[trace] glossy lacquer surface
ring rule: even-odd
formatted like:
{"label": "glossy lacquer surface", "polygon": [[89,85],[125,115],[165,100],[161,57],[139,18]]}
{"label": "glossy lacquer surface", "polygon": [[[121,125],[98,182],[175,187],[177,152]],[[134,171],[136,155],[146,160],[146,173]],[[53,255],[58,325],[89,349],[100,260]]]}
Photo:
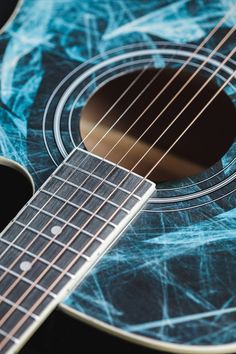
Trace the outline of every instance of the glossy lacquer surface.
{"label": "glossy lacquer surface", "polygon": [[[99,85],[122,72],[138,69],[151,62],[157,67],[170,66],[179,67],[233,4],[234,0],[208,1],[132,1],[25,0],[16,19],[3,33],[0,40],[1,61],[0,142],[1,154],[14,159],[26,166],[33,176],[38,187],[80,140],[78,127],[80,112],[87,99]],[[236,274],[235,205],[235,155],[236,147],[234,143],[221,160],[202,174],[173,183],[158,184],[156,195],[152,198],[136,220],[126,231],[121,240],[106,254],[80,286],[65,301],[66,305],[80,312],[123,330],[164,342],[197,345],[236,343],[236,301],[235,294]],[[236,20],[234,13],[188,67],[193,70],[200,65]],[[235,41],[232,37],[205,68],[205,75],[211,73],[231,50]],[[216,81],[220,86],[235,71],[235,62],[230,61],[217,74]],[[235,101],[235,80],[224,91]],[[199,136],[199,154],[205,154],[201,149]],[[215,119],[225,119],[222,115]]]}

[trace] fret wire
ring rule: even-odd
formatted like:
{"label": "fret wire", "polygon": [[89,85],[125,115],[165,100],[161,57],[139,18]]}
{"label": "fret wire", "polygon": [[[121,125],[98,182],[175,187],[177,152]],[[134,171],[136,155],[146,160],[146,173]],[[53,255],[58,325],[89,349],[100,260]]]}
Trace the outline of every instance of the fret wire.
{"label": "fret wire", "polygon": [[[91,215],[94,213],[84,208],[79,206],[74,203],[70,202],[65,199],[58,196],[55,196],[53,197],[61,200],[64,201],[65,205],[67,204],[75,207],[78,208],[83,211]],[[54,216],[54,214],[52,214],[49,212],[34,205],[34,204],[30,204],[28,205],[36,210],[39,210],[46,214],[46,215],[50,216]],[[104,221],[106,222],[107,220],[99,215],[96,215],[96,218],[101,219],[99,220]],[[116,228],[116,224],[115,224],[111,222],[108,224]],[[59,219],[64,220],[58,217],[56,218]],[[66,220],[63,221],[66,222]]]}
{"label": "fret wire", "polygon": [[[67,225],[78,231],[82,231],[85,234],[91,238],[93,238],[93,234],[86,230],[83,230],[75,225],[69,222],[67,222],[66,225]],[[29,226],[22,223],[16,219],[14,222],[14,223],[18,224],[26,229],[28,229],[34,231],[39,234],[42,235],[41,231],[39,231]],[[4,250],[1,255],[1,256],[5,255],[11,245],[16,241],[17,241],[21,234],[20,232],[19,235],[10,243],[9,247]],[[65,220],[62,219],[56,216],[54,216],[53,219],[55,219],[65,224]],[[98,241],[102,243],[105,241],[100,238],[98,238]],[[56,237],[52,238],[50,238],[50,241],[53,240],[53,243],[56,239]],[[87,259],[87,256],[83,255],[81,256],[86,259]],[[60,244],[64,247],[67,246],[63,243]],[[37,215],[37,214],[30,220],[32,221]],[[75,249],[74,251],[77,253],[78,253]],[[59,240],[57,243],[59,244]],[[31,204],[30,207],[32,206]],[[24,231],[23,229],[22,232]],[[67,249],[69,249],[68,247]],[[41,212],[41,209],[40,210]]]}
{"label": "fret wire", "polygon": [[[13,223],[17,222],[17,218],[22,215],[22,214],[27,208],[30,202],[38,195],[39,195],[40,191],[47,185],[48,181],[49,180],[45,180],[45,181],[42,185],[31,198],[18,213],[6,227],[4,230],[4,232],[8,232],[7,231],[11,226]],[[74,148],[67,156],[60,165],[57,166],[57,167],[52,174],[51,173],[50,180],[51,180],[62,166],[64,166],[67,161],[77,150],[77,148]],[[18,234],[14,241],[16,241],[22,233],[21,231],[19,235]],[[31,220],[32,221],[37,217],[37,213]],[[4,255],[7,250],[7,248],[1,255],[1,256]],[[75,225],[69,225],[72,227],[76,228]],[[27,226],[23,224],[24,228],[27,228]],[[59,190],[61,188],[60,186]]]}
{"label": "fret wire", "polygon": [[[61,280],[62,275],[64,276],[64,272],[60,274],[58,278],[52,283],[48,290],[55,287],[59,280]],[[75,262],[76,261],[78,260],[78,255],[69,265],[66,269],[70,269]],[[37,279],[38,282],[44,275],[45,271],[47,272],[47,267],[40,275]],[[96,237],[94,236],[91,240],[84,248],[85,250],[88,249],[88,248],[90,244]],[[26,291],[24,295],[24,296],[22,295],[18,301],[21,301],[22,297],[23,296],[23,298],[27,295],[28,291]],[[24,323],[24,316],[21,321],[20,321],[13,331],[13,333],[22,321],[23,320]],[[60,256],[61,252],[59,252],[59,254],[54,258],[54,262],[56,261],[59,256]],[[87,225],[91,218],[89,218],[84,224],[83,226],[84,228],[86,224]],[[38,301],[37,301],[31,310],[33,311],[33,308],[40,302]],[[105,225],[107,226],[107,225],[111,219],[111,218],[108,219]],[[41,298],[41,300],[44,299],[45,295],[44,293]],[[116,215],[120,208],[119,209],[112,215]],[[100,230],[95,234],[100,234],[101,230]],[[79,252],[79,256],[80,255],[84,252]],[[132,194],[134,193],[137,188],[136,187]],[[69,246],[72,241],[72,240],[70,241],[68,245]],[[100,207],[96,210],[100,210],[101,207]],[[111,195],[115,192],[113,191],[112,191]],[[140,185],[142,181],[141,179],[141,182],[138,184]],[[104,228],[105,227],[102,227],[102,231]],[[123,201],[122,205],[122,207],[124,203]],[[70,221],[72,217],[68,220]],[[127,197],[125,201],[128,199]],[[104,204],[103,202],[102,206]],[[65,249],[67,248],[66,246]],[[8,314],[10,313],[9,311]]]}
{"label": "fret wire", "polygon": [[[15,223],[23,227],[32,231],[34,231],[41,236],[44,236],[46,239],[46,235],[41,233],[41,232],[29,226],[28,226],[17,220],[16,219]],[[18,239],[21,235],[23,233],[19,233],[19,235],[11,242],[9,242],[9,244],[7,248],[2,252],[1,257],[5,255]],[[48,237],[47,237],[49,241],[54,241],[52,242],[62,246],[63,248],[67,245],[57,240],[57,242],[55,242],[56,238]],[[67,225],[78,231],[82,231],[80,228],[73,224],[69,223],[66,224]],[[93,236],[89,231],[83,230],[83,233],[92,238]],[[66,221],[58,217],[55,217],[53,218],[65,224],[65,222]],[[72,248],[69,248],[69,247],[65,249],[67,249],[77,254],[79,252]],[[83,254],[81,257],[89,261],[90,260],[87,256]],[[33,241],[32,239],[32,244],[36,242],[37,242],[35,238]],[[27,252],[27,250],[25,249],[23,249],[23,254]],[[103,242],[103,240],[99,238],[98,241]],[[38,255],[34,255],[34,257],[36,256],[39,260]],[[41,212],[41,209],[37,209],[40,210]],[[23,232],[24,230],[20,231]],[[32,206],[31,204],[30,207]],[[30,243],[29,246],[31,245]]]}
{"label": "fret wire", "polygon": [[[15,223],[23,227],[27,227],[25,228],[33,232],[37,233],[40,232],[36,229],[30,226],[27,226],[19,221],[16,221]],[[67,244],[65,244],[57,239],[56,238],[53,242],[63,247],[66,245]],[[51,240],[51,237],[42,232],[41,231],[40,236],[41,236],[49,240]],[[68,251],[69,250],[74,253],[77,254],[78,252],[77,250],[71,247],[68,247]],[[104,240],[99,238],[97,238],[98,241],[102,243],[104,243]],[[91,238],[92,236],[92,235],[85,233],[85,234]],[[76,230],[78,230],[77,227]],[[67,225],[70,226],[72,225]]]}
{"label": "fret wire", "polygon": [[[20,311],[25,314],[28,314],[29,311],[22,306],[20,305],[16,305],[15,303],[8,299],[3,297],[4,296],[0,295],[0,299],[4,302],[13,307],[14,307]],[[30,317],[35,320],[39,319],[39,316],[38,316],[34,314],[30,314]]]}
{"label": "fret wire", "polygon": [[[38,256],[37,255],[27,250],[26,250],[20,246],[13,243],[13,244],[6,240],[7,239],[2,238],[1,237],[0,242],[4,242],[4,243],[9,245],[14,248],[24,252],[24,254],[28,254],[32,257]],[[51,263],[45,259],[40,257],[37,259],[39,260],[43,263],[49,265],[51,265]],[[58,266],[54,264],[53,266],[52,264],[52,268],[57,270],[57,271],[61,272],[64,270]],[[65,274],[71,277],[74,276],[70,273]]]}
{"label": "fret wire", "polygon": [[[46,268],[37,279],[39,281],[44,275],[45,271],[47,271],[47,268]],[[59,253],[54,259],[54,263],[57,260],[61,253],[60,251]],[[88,242],[88,244],[83,248],[86,250],[90,244],[92,242]],[[50,289],[53,285],[58,283],[58,281],[54,281],[52,285],[51,284]],[[63,274],[64,276],[64,272],[60,274],[57,280],[61,279],[61,275]],[[69,266],[70,267],[76,262],[72,261]],[[108,224],[111,218],[108,220],[107,220],[106,224]],[[25,296],[27,295],[28,291],[26,291],[24,295]],[[80,257],[81,255],[84,252],[79,252]],[[77,256],[74,260],[76,259],[77,261],[78,257]],[[54,215],[49,215],[54,217],[56,216]],[[20,301],[23,295],[22,295],[19,300]],[[68,220],[70,221],[73,216]],[[87,223],[86,221],[84,225],[88,224]],[[93,242],[94,237],[91,239]],[[72,241],[72,239],[70,243],[69,241],[69,246]],[[100,209],[99,207],[98,211]],[[117,212],[119,210],[118,208]],[[69,270],[68,266],[66,269],[68,268]],[[44,296],[41,297],[44,298]],[[9,311],[8,315],[10,313]],[[45,249],[47,248],[46,246]],[[66,246],[65,249],[67,248]],[[111,194],[113,194],[112,192]],[[76,214],[75,212],[74,214]],[[28,290],[30,290],[29,288]],[[89,220],[90,222],[90,219]],[[33,262],[34,264],[34,261]],[[11,287],[10,288],[11,290]],[[37,305],[37,302],[36,303]]]}
{"label": "fret wire", "polygon": [[[82,255],[82,252],[79,252],[79,253],[75,259],[65,268],[64,272],[60,274],[58,278],[49,286],[49,290],[50,289],[54,288],[66,271],[72,267],[80,256],[81,253]],[[37,307],[40,303],[40,301],[43,301],[46,294],[43,294],[39,300],[35,303],[31,310],[32,312],[36,306]],[[85,251],[87,249],[89,244],[88,244],[84,247]],[[110,217],[111,219],[113,215],[116,214],[117,211],[119,211],[119,209]],[[96,239],[96,234],[95,234],[92,240],[91,241],[94,239]],[[37,280],[38,282],[41,278],[41,277],[40,275]],[[101,231],[100,229],[97,233],[100,233]],[[57,258],[55,256],[54,263]],[[122,202],[125,203],[125,202],[126,201]],[[109,221],[108,219],[107,223]],[[17,329],[17,326],[16,327]]]}
{"label": "fret wire", "polygon": [[[75,169],[76,171],[80,171],[87,175],[91,175],[91,173],[77,166],[73,165],[68,162],[64,164],[65,165]],[[117,185],[107,180],[103,181],[105,180],[101,177],[96,175],[97,174],[92,174],[92,178],[93,177],[99,180],[104,182],[109,185],[116,188],[117,186]],[[119,191],[120,190],[124,192],[129,194],[130,192],[130,191],[122,187],[119,187]],[[141,200],[140,196],[134,195],[135,198],[139,200]]]}
{"label": "fret wire", "polygon": [[[55,286],[62,277],[62,274],[63,274],[64,277],[64,272],[62,273],[60,274],[57,280],[53,282],[47,291],[42,295],[41,299],[39,299],[40,301],[36,301],[35,306],[37,303],[41,304],[40,303],[47,293],[53,286],[54,288],[53,284],[55,284]],[[28,313],[20,320],[15,328],[11,330],[10,335],[13,331],[13,335],[16,329],[22,322],[22,320],[24,324],[25,322],[27,315],[29,319]],[[18,301],[21,301],[22,298],[23,300],[25,296],[27,296],[29,291],[32,286],[23,294],[22,295]],[[11,310],[3,317],[3,321],[5,322],[5,318],[7,317],[7,319],[12,312],[12,310]],[[45,272],[45,269],[37,279],[38,282],[41,279]],[[72,261],[70,264],[68,269],[70,269],[70,268],[75,262]],[[60,254],[62,252],[60,252],[57,257],[54,258],[54,263]],[[81,256],[83,252],[79,252],[80,256]],[[78,257],[75,257],[76,261],[78,260]],[[88,249],[87,245],[84,249]],[[7,290],[11,290],[12,287],[11,287]],[[110,221],[111,217],[107,223],[106,221],[106,224]],[[92,240],[95,238],[93,237],[90,239]],[[91,241],[87,244],[90,245]],[[33,264],[35,261],[35,260],[31,263]],[[34,305],[33,308],[30,309],[33,311]],[[67,247],[63,248],[66,249]],[[94,215],[95,214],[91,215],[94,216]],[[5,341],[2,342],[5,343]],[[47,248],[46,246],[45,249]],[[46,270],[47,272],[47,267]],[[23,274],[25,273],[24,271]]]}
{"label": "fret wire", "polygon": [[[33,284],[35,288],[39,289],[43,289],[43,291],[54,298],[57,296],[52,292],[45,289],[38,284],[35,283],[28,280],[28,279],[21,275],[21,280],[25,281],[27,283],[31,284],[31,287]],[[10,335],[4,331],[0,329],[0,333],[2,333],[7,340],[7,343],[4,344],[4,346],[10,341],[12,341],[16,343],[18,342],[18,339],[13,336],[15,335]],[[8,225],[5,229],[6,231],[17,218],[17,216],[18,216],[22,214],[23,212],[27,207],[29,202],[25,204],[25,205],[20,211],[16,217],[12,220],[12,222],[8,224]],[[9,273],[15,275],[17,278],[18,276],[19,275],[10,269],[7,269],[3,266],[0,263],[0,267],[6,272],[4,273]],[[77,149],[75,149],[67,156],[68,157],[64,160],[64,164],[74,152]],[[59,165],[54,172],[55,173],[60,169],[60,165]],[[47,180],[43,183],[42,187],[47,184]],[[36,191],[36,195],[40,193],[40,188],[37,193]],[[62,166],[63,164],[63,163],[61,164]],[[34,195],[32,198],[33,199]]]}
{"label": "fret wire", "polygon": [[[131,197],[127,201],[123,206],[123,207],[127,208],[129,212],[139,199],[135,196],[129,194],[120,190],[118,186],[114,188],[107,184],[102,182],[102,179],[99,184],[89,179],[89,175],[86,177],[85,175],[82,180],[81,177],[76,175],[77,171],[75,169],[67,171],[65,175],[66,169],[64,169],[59,177],[59,180],[66,184],[66,182],[72,182],[67,184],[69,184],[76,188],[80,188],[80,190],[84,189],[89,195],[87,201],[91,201],[89,199],[97,195],[101,195],[103,197],[103,201],[109,202],[111,197],[111,200],[117,204],[117,208],[121,209],[121,203],[127,196]],[[139,194],[142,193],[141,196],[143,195],[142,186],[140,191],[139,189]],[[148,182],[142,180],[144,183],[143,188]],[[136,176],[134,176],[135,180],[135,186],[137,182]],[[68,176],[68,172],[71,172],[70,176]],[[70,177],[74,175],[74,179]],[[92,175],[90,179],[94,179]],[[127,174],[126,177],[130,177]],[[103,180],[106,181],[106,178]],[[82,185],[79,183],[82,182]],[[119,203],[117,203],[118,199]]]}
{"label": "fret wire", "polygon": [[[21,280],[22,280],[26,283],[30,285],[34,285],[36,289],[41,290],[39,291],[45,292],[48,290],[39,284],[34,282],[23,276],[21,276]],[[0,269],[4,270],[5,272],[14,276],[17,278],[19,277],[19,274],[14,271],[11,269],[9,269],[0,264]],[[49,292],[48,295],[49,295],[53,298],[56,298],[56,294],[52,292]]]}
{"label": "fret wire", "polygon": [[[80,163],[82,164],[89,158],[94,158],[92,159],[100,160],[98,164],[89,174],[89,176],[93,177],[93,172],[95,172],[102,163],[111,165],[112,167],[111,171],[107,174],[105,178],[101,178],[101,181],[106,183],[109,182],[109,177],[112,177],[112,172],[116,173],[117,171],[115,170],[119,170],[119,174],[122,171],[126,173],[126,174],[119,183],[114,185],[115,188],[120,190],[124,189],[121,185],[126,182],[127,183],[129,178],[132,176],[133,180],[135,178],[137,182],[148,182],[147,178],[148,177],[144,178],[136,173],[132,170],[128,170],[120,165],[120,162],[116,163],[106,160],[106,157],[101,157],[92,152],[94,151],[93,150],[88,152],[82,148],[81,149],[78,145],[75,149],[81,153],[79,154],[85,154],[87,155],[83,161],[76,162],[76,166],[71,165],[76,169],[78,168]],[[140,184],[138,183],[138,188],[135,188],[135,191],[131,191],[130,189],[125,189],[128,194],[132,193],[133,198],[137,199],[141,201],[143,199],[137,194],[135,194],[136,190],[140,187]],[[70,159],[73,159],[73,153],[70,157]],[[69,159],[68,159],[66,163],[67,165]],[[98,178],[100,176],[94,175]]]}
{"label": "fret wire", "polygon": [[55,219],[61,222],[65,225],[67,225],[73,228],[78,231],[85,233],[90,237],[92,238],[94,235],[89,232],[90,231],[85,230],[80,227],[76,226],[76,225],[69,222],[68,222],[60,217],[59,217],[56,215],[54,215],[44,210],[37,208],[36,206],[30,205],[30,207],[34,207],[32,208],[41,212],[46,215],[53,217],[53,219]]}
{"label": "fret wire", "polygon": [[[54,197],[56,198],[64,202],[65,202],[70,205],[76,207],[81,207],[79,206],[75,203],[68,201],[62,197],[57,195]],[[90,214],[92,214],[92,212],[85,208],[81,208],[81,210],[86,212]],[[106,221],[106,219],[98,215],[96,217],[101,220],[104,221]],[[50,195],[51,195],[51,193],[45,190],[43,190],[43,193]],[[114,227],[116,227],[116,224],[112,223],[110,224]],[[102,242],[105,240],[100,239],[100,242]],[[98,239],[99,241],[99,238]]]}
{"label": "fret wire", "polygon": [[[55,175],[54,178],[55,178],[61,181],[77,188],[78,188],[78,185],[70,181],[64,179],[60,177]],[[110,200],[107,200],[107,204],[108,203],[114,206],[114,207],[119,208],[120,206],[114,202]],[[106,199],[99,195],[95,193],[93,193],[93,196],[97,198],[103,200],[101,201],[106,201]],[[79,189],[87,193],[91,194],[91,191],[90,191],[83,187],[79,186]],[[124,207],[123,207],[119,210],[125,211],[123,212],[129,213],[129,210]],[[45,191],[44,189],[41,190]],[[51,195],[53,195],[52,193]]]}
{"label": "fret wire", "polygon": [[7,338],[9,338],[9,340],[11,340],[15,343],[17,344],[19,341],[19,339],[13,336],[11,336],[6,332],[0,328],[0,334]]}

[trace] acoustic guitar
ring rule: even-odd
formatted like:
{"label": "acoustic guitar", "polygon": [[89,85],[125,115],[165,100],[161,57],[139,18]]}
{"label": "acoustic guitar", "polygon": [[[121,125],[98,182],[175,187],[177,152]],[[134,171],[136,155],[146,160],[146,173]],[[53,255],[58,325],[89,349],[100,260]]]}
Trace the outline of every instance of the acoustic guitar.
{"label": "acoustic guitar", "polygon": [[33,351],[30,339],[37,338],[42,353],[55,327],[46,324],[49,319],[74,317],[56,336],[57,346],[47,352],[65,352],[59,344],[67,341],[66,333],[72,331],[77,344],[89,348],[97,346],[96,338],[102,338],[104,349],[108,348],[106,340],[121,338],[124,352],[148,353],[151,349],[175,353],[236,353],[236,255],[235,142],[236,124],[235,115],[236,93],[236,3],[232,0],[148,0],[63,0],[24,0],[13,3],[12,14],[1,30],[0,43],[1,64],[0,109],[0,169],[2,198],[0,250],[0,354]]}

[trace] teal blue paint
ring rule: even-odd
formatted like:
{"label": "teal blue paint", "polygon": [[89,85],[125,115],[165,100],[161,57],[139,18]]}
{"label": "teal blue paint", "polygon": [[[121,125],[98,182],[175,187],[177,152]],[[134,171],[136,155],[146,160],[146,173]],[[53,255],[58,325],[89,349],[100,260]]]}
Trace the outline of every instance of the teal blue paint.
{"label": "teal blue paint", "polygon": [[[230,343],[236,341],[235,307],[236,303],[235,287],[236,281],[236,243],[235,239],[236,221],[235,180],[209,194],[194,198],[184,199],[171,203],[160,199],[194,195],[220,183],[235,174],[235,143],[221,161],[200,175],[169,185],[158,186],[156,198],[152,199],[136,221],[111,251],[107,253],[82,284],[65,300],[65,304],[81,312],[119,328],[163,341],[197,345]],[[43,113],[49,96],[59,82],[76,67],[96,55],[104,55],[104,59],[110,58],[105,52],[128,44],[145,42],[148,48],[156,48],[155,41],[174,42],[182,46],[190,44],[198,45],[209,31],[233,4],[233,0],[210,1],[198,0],[162,1],[112,0],[95,1],[25,0],[15,21],[0,38],[1,68],[0,109],[0,154],[12,158],[25,165],[33,175],[38,187],[55,168],[44,145],[42,130]],[[46,135],[56,161],[61,161],[62,157],[55,143],[55,137],[49,128]],[[71,145],[67,125],[62,123],[63,140],[70,150]],[[213,49],[223,32],[206,44],[209,50]],[[233,87],[228,87],[227,92],[235,103],[236,96]],[[167,60],[160,54],[156,59],[157,65],[163,65]],[[236,14],[224,26],[225,30],[235,23]],[[232,49],[228,43],[222,50],[223,55]],[[78,109],[85,104],[82,97],[77,104]],[[67,117],[70,106],[69,102],[63,114]],[[93,65],[85,64],[86,70]],[[92,91],[96,87],[96,79]]]}

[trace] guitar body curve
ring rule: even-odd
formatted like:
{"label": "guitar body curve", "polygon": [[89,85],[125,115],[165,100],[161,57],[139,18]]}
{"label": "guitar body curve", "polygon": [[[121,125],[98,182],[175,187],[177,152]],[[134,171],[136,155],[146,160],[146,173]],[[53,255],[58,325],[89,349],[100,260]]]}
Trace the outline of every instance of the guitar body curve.
{"label": "guitar body curve", "polygon": [[[234,142],[221,160],[200,174],[174,182],[158,184],[156,193],[125,232],[121,239],[103,257],[87,277],[60,305],[64,311],[106,331],[147,346],[172,352],[187,353],[233,353],[236,349],[236,330],[235,326],[236,302],[235,294],[236,264],[235,218],[236,214],[235,185],[236,169],[235,165],[236,147]],[[207,33],[228,10],[232,4],[231,0],[219,1],[137,1],[79,1],[73,0],[66,2],[57,1],[25,0],[14,22],[6,28],[0,40],[1,63],[0,138],[0,151],[3,156],[13,159],[27,168],[38,188],[56,167],[81,140],[78,127],[81,110],[89,97],[103,84],[122,73],[141,68],[149,63],[158,68],[168,66],[178,68],[196,48]],[[192,71],[202,63],[220,40],[226,30],[233,26],[234,15],[190,64]],[[223,47],[205,67],[206,73],[211,73],[218,67],[233,46],[233,40]],[[236,63],[231,59],[220,70],[215,80],[220,85],[231,75]],[[225,91],[232,103],[236,105],[235,78]]]}

